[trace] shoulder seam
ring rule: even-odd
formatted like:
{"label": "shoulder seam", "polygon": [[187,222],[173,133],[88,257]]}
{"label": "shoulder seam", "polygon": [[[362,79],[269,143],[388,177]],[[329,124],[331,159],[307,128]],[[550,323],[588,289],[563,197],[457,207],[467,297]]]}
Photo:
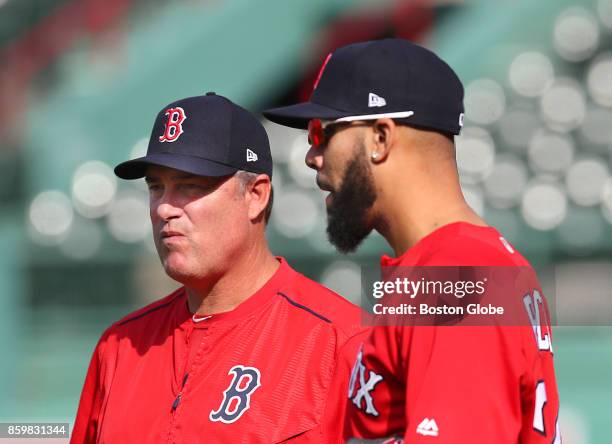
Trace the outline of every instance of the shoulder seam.
{"label": "shoulder seam", "polygon": [[141,318],[159,309],[164,308],[171,304],[178,297],[178,293],[176,296],[165,303],[161,304],[150,309],[142,313],[117,323],[116,326],[121,326],[127,323]]}
{"label": "shoulder seam", "polygon": [[277,294],[284,298],[292,305],[307,312],[316,317],[326,322],[331,324],[332,322],[331,320],[320,314],[311,309],[310,308],[298,303],[290,298],[285,294],[279,291]]}

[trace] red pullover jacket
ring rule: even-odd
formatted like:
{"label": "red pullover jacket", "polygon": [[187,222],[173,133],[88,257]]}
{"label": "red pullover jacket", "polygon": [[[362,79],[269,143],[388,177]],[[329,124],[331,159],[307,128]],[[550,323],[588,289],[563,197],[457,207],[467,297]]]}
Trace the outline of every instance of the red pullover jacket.
{"label": "red pullover jacket", "polygon": [[281,265],[271,279],[258,291],[232,311],[196,319],[188,310],[186,292],[183,288],[121,319],[104,332],[93,354],[84,385],[70,444],[95,443],[312,443],[340,443],[350,368],[366,332],[360,325],[360,309],[336,294],[291,269],[284,259],[279,258]]}

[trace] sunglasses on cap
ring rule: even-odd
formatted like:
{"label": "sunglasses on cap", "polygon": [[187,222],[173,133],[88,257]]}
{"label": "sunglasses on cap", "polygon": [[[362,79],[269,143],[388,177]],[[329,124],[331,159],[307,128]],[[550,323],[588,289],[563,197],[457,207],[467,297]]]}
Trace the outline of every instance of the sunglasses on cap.
{"label": "sunglasses on cap", "polygon": [[358,125],[369,125],[375,121],[382,118],[406,118],[411,116],[415,113],[412,111],[405,112],[386,113],[344,117],[334,120],[311,119],[308,124],[308,142],[313,148],[318,148],[328,143],[329,140],[339,129],[350,126],[357,126],[354,122],[365,121]]}

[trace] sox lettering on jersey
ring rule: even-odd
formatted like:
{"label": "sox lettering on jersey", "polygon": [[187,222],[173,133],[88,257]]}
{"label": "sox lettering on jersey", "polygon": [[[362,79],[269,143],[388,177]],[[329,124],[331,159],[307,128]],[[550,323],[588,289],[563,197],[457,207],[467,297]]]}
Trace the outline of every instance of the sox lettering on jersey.
{"label": "sox lettering on jersey", "polygon": [[[367,370],[362,360],[363,356],[363,350],[360,349],[350,377],[349,386],[348,397],[358,408],[363,410],[362,403],[365,400],[365,413],[370,415],[377,416],[380,414],[375,407],[371,393],[374,388],[383,378],[383,377],[370,370],[368,380],[365,380],[366,370]],[[355,390],[357,379],[359,377],[359,389]]]}
{"label": "sox lettering on jersey", "polygon": [[257,388],[261,386],[259,369],[253,367],[249,367],[240,365],[236,365],[229,370],[228,374],[233,374],[233,378],[229,386],[223,393],[223,399],[219,408],[215,411],[211,411],[209,417],[210,421],[219,421],[228,424],[237,421],[250,406],[250,397]]}
{"label": "sox lettering on jersey", "polygon": [[175,107],[166,109],[165,115],[169,118],[165,124],[164,134],[158,137],[160,142],[172,142],[176,141],[183,132],[182,123],[187,119],[184,109],[180,107]]}

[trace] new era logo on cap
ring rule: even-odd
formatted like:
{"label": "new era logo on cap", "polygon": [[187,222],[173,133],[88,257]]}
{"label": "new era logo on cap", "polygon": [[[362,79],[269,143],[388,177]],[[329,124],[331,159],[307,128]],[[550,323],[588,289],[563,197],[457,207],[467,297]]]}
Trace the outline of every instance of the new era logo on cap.
{"label": "new era logo on cap", "polygon": [[246,149],[246,158],[247,162],[254,162],[258,160],[258,157],[256,153],[249,149]]}
{"label": "new era logo on cap", "polygon": [[369,93],[368,98],[368,107],[382,107],[386,105],[386,101],[384,98],[377,95],[373,93]]}

